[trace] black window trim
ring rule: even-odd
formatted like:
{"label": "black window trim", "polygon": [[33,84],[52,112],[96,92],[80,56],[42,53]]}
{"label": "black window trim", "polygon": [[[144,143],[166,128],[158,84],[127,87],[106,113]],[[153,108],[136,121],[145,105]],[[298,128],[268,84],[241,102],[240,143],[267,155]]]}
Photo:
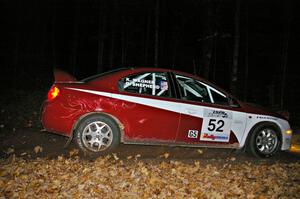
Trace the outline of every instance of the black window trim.
{"label": "black window trim", "polygon": [[[218,90],[220,89],[217,89],[212,85],[197,79],[195,79],[191,77],[184,75],[183,75],[179,73],[171,72],[172,74],[172,78],[175,83],[176,91],[178,92],[177,99],[187,101],[199,103],[201,103],[213,105],[217,105],[227,107],[231,107],[229,101],[230,96],[228,94],[221,91]],[[192,79],[194,80],[192,81],[198,81],[202,83],[203,85],[207,85],[215,90],[219,91],[219,92],[224,94],[228,100],[228,105],[215,103],[209,102],[203,102],[188,100],[183,99],[182,94],[180,90],[178,80],[176,78],[176,74],[179,75]],[[210,88],[208,88],[208,92],[210,92]]]}

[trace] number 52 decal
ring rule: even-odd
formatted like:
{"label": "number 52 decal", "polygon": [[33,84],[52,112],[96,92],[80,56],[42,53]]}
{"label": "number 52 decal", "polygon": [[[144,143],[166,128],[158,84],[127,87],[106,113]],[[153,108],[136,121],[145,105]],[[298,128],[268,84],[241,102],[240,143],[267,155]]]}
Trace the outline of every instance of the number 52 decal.
{"label": "number 52 decal", "polygon": [[208,128],[206,128],[210,131],[223,132],[223,131],[222,127],[223,128],[225,123],[224,120],[222,120],[210,119],[208,124]]}
{"label": "number 52 decal", "polygon": [[232,112],[228,111],[222,111],[210,109],[204,109],[204,114],[201,132],[200,140],[205,141],[226,142],[230,141],[229,140],[231,126],[232,116]]}

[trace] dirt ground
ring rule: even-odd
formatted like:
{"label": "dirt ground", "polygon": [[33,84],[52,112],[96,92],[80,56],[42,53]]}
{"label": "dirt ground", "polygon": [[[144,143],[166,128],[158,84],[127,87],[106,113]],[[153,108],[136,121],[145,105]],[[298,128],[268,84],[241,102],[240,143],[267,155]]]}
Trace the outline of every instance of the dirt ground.
{"label": "dirt ground", "polygon": [[[125,159],[129,156],[133,156],[140,155],[140,159],[152,159],[154,160],[163,158],[163,154],[168,153],[169,155],[169,159],[189,161],[195,160],[216,161],[214,160],[225,161],[233,157],[238,161],[250,161],[254,162],[265,161],[275,162],[273,161],[286,162],[300,162],[300,153],[296,153],[295,151],[285,151],[280,153],[268,160],[260,160],[244,152],[232,149],[197,148],[179,147],[157,146],[126,145],[125,145],[121,144],[115,152],[120,159]],[[0,158],[6,158],[14,153],[18,157],[29,158],[44,157],[51,158],[55,158],[58,156],[63,156],[68,157],[70,152],[77,148],[73,143],[66,147],[65,146],[68,138],[35,128],[23,128],[21,129],[16,129],[15,131],[2,133],[0,135]],[[293,144],[300,142],[300,137],[298,131],[294,135]]]}

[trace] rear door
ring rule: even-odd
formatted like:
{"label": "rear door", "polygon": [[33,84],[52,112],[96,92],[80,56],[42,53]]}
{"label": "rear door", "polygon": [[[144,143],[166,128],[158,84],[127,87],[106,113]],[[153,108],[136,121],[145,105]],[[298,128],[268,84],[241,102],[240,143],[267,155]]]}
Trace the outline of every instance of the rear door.
{"label": "rear door", "polygon": [[166,142],[170,143],[175,141],[180,115],[179,107],[174,102],[174,91],[171,86],[168,72],[144,72],[142,73],[135,74],[122,78],[119,82],[119,86],[120,94],[116,98],[122,99],[122,103],[119,107],[119,113],[125,125],[125,142]]}
{"label": "rear door", "polygon": [[179,126],[178,135],[175,141],[179,143],[206,144],[225,144],[238,142],[238,140],[243,135],[246,123],[246,114],[235,111],[229,105],[227,96],[220,91],[205,83],[195,79],[181,75],[175,74],[176,81],[181,94],[182,109],[182,113]]}

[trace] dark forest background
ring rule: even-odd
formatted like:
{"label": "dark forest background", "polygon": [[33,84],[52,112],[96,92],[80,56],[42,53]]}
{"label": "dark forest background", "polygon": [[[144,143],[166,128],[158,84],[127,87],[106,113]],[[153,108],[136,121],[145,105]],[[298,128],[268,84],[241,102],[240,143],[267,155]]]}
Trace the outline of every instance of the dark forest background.
{"label": "dark forest background", "polygon": [[187,0],[183,1],[165,0],[60,0],[30,0],[24,1],[0,0],[0,36],[1,98],[16,96],[20,92],[25,95],[33,93],[38,90],[47,91],[53,82],[53,68],[60,68],[69,72],[79,79],[120,67],[153,67],[170,68],[195,74],[204,77],[236,95],[239,99],[249,102],[256,103],[274,110],[289,110],[292,123],[299,126],[300,112],[300,90],[299,86],[300,74],[298,66],[300,32],[299,25],[300,19],[298,1],[288,0]]}

